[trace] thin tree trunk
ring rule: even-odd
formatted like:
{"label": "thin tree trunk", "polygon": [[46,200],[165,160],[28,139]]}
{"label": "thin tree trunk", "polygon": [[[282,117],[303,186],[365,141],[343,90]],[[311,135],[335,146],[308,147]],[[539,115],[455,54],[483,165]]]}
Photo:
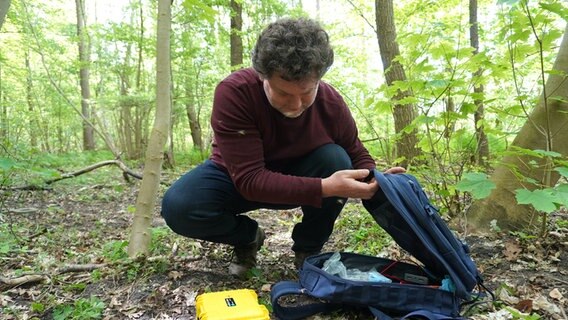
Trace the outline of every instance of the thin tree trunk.
{"label": "thin tree trunk", "polygon": [[90,46],[88,36],[86,30],[86,20],[84,0],[76,0],[77,32],[78,40],[79,62],[79,74],[81,93],[81,112],[83,116],[83,150],[94,150],[95,148],[94,130],[91,124],[90,88],[89,80],[90,66]]}
{"label": "thin tree trunk", "polygon": [[[469,225],[477,229],[489,229],[491,220],[496,220],[499,227],[508,230],[519,230],[525,227],[534,215],[533,207],[517,204],[515,196],[515,190],[525,188],[531,190],[537,187],[526,182],[532,180],[536,181],[539,185],[551,187],[558,182],[560,175],[549,167],[549,159],[525,154],[510,154],[504,158],[490,178],[497,185],[489,197],[474,202],[467,213]],[[554,72],[550,73],[539,101],[530,114],[527,120],[512,143],[513,152],[515,147],[532,150],[545,150],[554,151],[564,155],[568,154],[568,102],[568,82],[565,75],[568,74],[568,26],[567,24],[564,34],[553,68]],[[519,179],[519,175],[526,177],[526,179]]]}
{"label": "thin tree trunk", "polygon": [[[396,29],[394,19],[393,0],[375,0],[377,34],[381,57],[387,85],[391,86],[396,81],[406,81],[406,76],[402,65],[395,58],[400,55],[398,44],[396,40]],[[416,134],[416,129],[407,134],[403,131],[416,117],[415,105],[398,102],[405,98],[412,96],[412,90],[400,91],[393,97],[394,103],[393,115],[395,124],[395,132],[401,136],[396,142],[397,158],[403,157],[402,166],[407,166],[419,153],[417,146],[418,140]]]}
{"label": "thin tree trunk", "polygon": [[141,80],[142,68],[143,57],[144,35],[145,26],[144,28],[144,22],[143,5],[141,0],[139,4],[140,24],[140,32],[138,44],[138,59],[136,77],[136,89],[139,90],[141,89]]}
{"label": "thin tree trunk", "polygon": [[197,115],[195,104],[193,102],[193,98],[185,105],[185,110],[187,114],[187,118],[189,119],[189,128],[191,132],[191,138],[193,142],[193,147],[200,151],[203,151],[203,133],[201,129],[201,125],[199,122],[199,118]]}
{"label": "thin tree trunk", "polygon": [[[188,77],[185,77],[185,93],[187,97],[187,101],[185,106],[185,110],[189,124],[189,128],[191,132],[191,141],[193,141],[193,147],[203,153],[204,148],[203,137],[203,131],[201,128],[201,122],[199,122],[199,109],[195,101],[195,97],[197,94],[193,92],[195,86],[192,85],[192,79]],[[199,77],[199,70],[198,72],[198,79]]]}
{"label": "thin tree trunk", "polygon": [[243,67],[243,43],[241,35],[242,33],[242,6],[239,0],[231,0],[230,3],[231,8],[230,31],[230,40],[231,60],[230,62],[232,70],[237,70]]}
{"label": "thin tree trunk", "polygon": [[138,106],[134,104],[134,100],[129,98],[129,92],[131,88],[130,78],[130,74],[129,70],[131,69],[130,62],[132,54],[132,44],[129,43],[126,48],[124,62],[119,71],[120,83],[120,94],[121,98],[119,102],[120,108],[120,121],[118,130],[120,133],[120,140],[122,144],[122,150],[126,152],[126,159],[140,159],[141,155],[136,145],[136,141],[135,134],[136,126],[132,110]]}
{"label": "thin tree trunk", "polygon": [[8,11],[10,6],[11,0],[0,0],[0,28],[1,28],[5,20],[5,17]]}
{"label": "thin tree trunk", "polygon": [[[484,117],[484,105],[483,103],[484,87],[480,80],[483,71],[480,67],[473,75],[473,79],[477,82],[474,88],[474,103],[477,107],[474,116],[474,121],[477,145],[475,158],[478,165],[486,166],[490,156],[489,151],[488,139],[485,133],[483,121]],[[470,43],[474,50],[474,55],[477,55],[479,51],[479,35],[478,31],[479,27],[477,15],[477,0],[470,0],[469,3],[470,37]]]}
{"label": "thin tree trunk", "polygon": [[37,136],[38,126],[35,115],[35,109],[32,92],[33,91],[33,87],[32,72],[30,62],[29,52],[26,48],[25,57],[25,64],[27,72],[26,79],[26,98],[28,109],[29,122],[30,148],[37,148]]}
{"label": "thin tree trunk", "polygon": [[2,79],[2,63],[0,63],[0,143],[4,143],[5,141],[9,141],[8,127],[9,125],[7,113],[7,107],[5,99],[4,90]]}
{"label": "thin tree trunk", "polygon": [[156,112],[154,124],[147,150],[142,182],[136,203],[136,209],[129,243],[128,252],[130,257],[148,253],[151,237],[150,229],[156,201],[160,179],[163,151],[169,134],[171,105],[170,66],[170,54],[171,0],[158,0],[157,37],[156,80],[157,85],[156,98]]}

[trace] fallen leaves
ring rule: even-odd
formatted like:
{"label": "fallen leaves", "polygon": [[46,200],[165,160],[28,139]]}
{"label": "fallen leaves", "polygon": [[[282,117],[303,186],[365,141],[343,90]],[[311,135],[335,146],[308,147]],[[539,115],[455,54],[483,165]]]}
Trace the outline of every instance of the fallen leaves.
{"label": "fallen leaves", "polygon": [[522,251],[522,249],[520,245],[515,241],[509,241],[505,243],[505,247],[503,251],[503,255],[504,255],[507,261],[517,261]]}

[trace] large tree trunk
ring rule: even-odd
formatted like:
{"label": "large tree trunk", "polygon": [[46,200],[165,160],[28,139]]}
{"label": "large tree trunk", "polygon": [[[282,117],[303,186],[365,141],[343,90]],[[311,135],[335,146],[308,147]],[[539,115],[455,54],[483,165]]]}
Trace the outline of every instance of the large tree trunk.
{"label": "large tree trunk", "polygon": [[[475,160],[478,165],[486,166],[489,156],[489,149],[488,140],[484,130],[484,126],[483,122],[484,116],[484,106],[483,102],[484,86],[480,83],[474,84],[474,103],[477,108],[474,114],[474,121],[477,144]],[[469,3],[470,37],[470,43],[474,50],[474,55],[477,55],[479,51],[479,37],[478,28],[479,30],[477,15],[477,0],[470,0]],[[474,74],[473,77],[474,81],[479,81],[483,71],[480,67]]]}
{"label": "large tree trunk", "polygon": [[170,125],[171,99],[170,39],[171,17],[171,0],[158,0],[158,7],[156,77],[157,88],[156,95],[156,112],[154,125],[151,133],[147,150],[142,182],[136,203],[136,209],[129,244],[128,253],[130,257],[148,253],[151,237],[150,229],[159,187],[163,150],[166,144],[169,133]]}
{"label": "large tree trunk", "polygon": [[[535,186],[519,180],[513,169],[529,179],[533,179],[542,185],[552,187],[558,182],[559,174],[555,171],[551,171],[547,158],[538,158],[523,154],[514,154],[505,157],[490,178],[497,185],[488,198],[474,202],[468,211],[467,215],[470,226],[480,229],[488,229],[490,222],[495,219],[500,228],[510,230],[518,230],[527,226],[527,224],[534,216],[533,208],[527,205],[518,205],[515,196],[515,190],[522,188],[533,190]],[[568,155],[568,102],[568,81],[565,75],[568,74],[568,24],[553,68],[556,71],[550,74],[540,99],[514,140],[511,146],[534,150],[549,150]]]}
{"label": "large tree trunk", "polygon": [[[391,86],[396,81],[406,81],[406,76],[402,65],[395,58],[400,55],[398,44],[396,41],[396,29],[394,19],[393,0],[375,0],[377,34],[381,57],[387,85]],[[415,129],[409,133],[402,132],[416,117],[415,105],[399,103],[402,99],[413,95],[412,90],[400,91],[393,97],[394,103],[393,115],[395,124],[395,132],[401,136],[396,143],[397,157],[405,157],[400,165],[405,166],[415,158],[419,153],[417,146],[417,138]]]}
{"label": "large tree trunk", "polygon": [[10,6],[11,0],[0,0],[0,30],[4,22],[5,18],[6,15]]}
{"label": "large tree trunk", "polygon": [[86,21],[84,0],[76,0],[77,32],[78,40],[79,62],[79,73],[81,93],[81,112],[83,116],[83,150],[94,150],[95,146],[94,131],[91,125],[90,87],[89,81],[90,55],[90,46],[86,30]]}

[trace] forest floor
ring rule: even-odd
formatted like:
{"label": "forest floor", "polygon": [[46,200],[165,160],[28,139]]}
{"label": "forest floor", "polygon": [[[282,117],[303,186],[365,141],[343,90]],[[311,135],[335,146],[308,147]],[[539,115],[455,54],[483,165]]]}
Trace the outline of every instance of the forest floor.
{"label": "forest floor", "polygon": [[[236,280],[226,273],[232,250],[228,246],[187,239],[173,233],[165,225],[159,214],[159,202],[154,217],[150,260],[128,261],[125,253],[140,181],[129,183],[117,179],[94,182],[86,178],[82,180],[71,179],[54,184],[51,190],[37,191],[2,191],[0,213],[0,319],[196,319],[195,297],[204,292],[248,288],[256,291],[260,302],[270,308],[270,287],[278,281],[298,279],[293,264],[290,235],[292,227],[301,217],[299,210],[279,211],[261,210],[250,213],[266,231],[267,239],[259,255],[259,264],[248,280]],[[520,233],[513,234],[469,235],[465,239],[471,247],[472,255],[484,277],[486,286],[494,292],[496,301],[477,305],[468,319],[567,319],[568,293],[568,213],[560,212],[550,218],[551,226],[547,238],[536,238]],[[353,217],[364,213],[359,204],[350,201],[324,251],[364,251],[382,240],[365,228],[369,224],[354,223]],[[365,310],[351,310],[328,315],[317,315],[309,319],[373,319]],[[381,254],[390,258],[399,258],[405,254],[387,239]],[[161,195],[166,187],[162,186]]]}

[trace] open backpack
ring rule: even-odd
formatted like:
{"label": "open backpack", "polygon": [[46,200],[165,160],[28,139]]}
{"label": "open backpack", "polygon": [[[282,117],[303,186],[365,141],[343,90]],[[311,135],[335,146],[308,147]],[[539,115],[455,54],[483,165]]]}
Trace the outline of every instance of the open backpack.
{"label": "open backpack", "polygon": [[[299,272],[299,281],[280,281],[271,288],[271,298],[274,314],[281,320],[301,319],[321,312],[326,313],[348,307],[367,307],[378,320],[389,320],[395,318],[406,319],[410,318],[435,320],[448,319],[462,319],[461,313],[463,305],[472,304],[481,297],[483,285],[482,277],[470,256],[468,246],[457,238],[441,218],[437,210],[431,203],[416,178],[409,174],[385,174],[374,170],[373,175],[381,187],[372,199],[363,201],[363,205],[381,227],[405,250],[422,263],[406,262],[348,252],[318,254],[307,258]],[[282,305],[278,299],[292,295],[306,295],[317,298],[317,302],[299,305]]]}

